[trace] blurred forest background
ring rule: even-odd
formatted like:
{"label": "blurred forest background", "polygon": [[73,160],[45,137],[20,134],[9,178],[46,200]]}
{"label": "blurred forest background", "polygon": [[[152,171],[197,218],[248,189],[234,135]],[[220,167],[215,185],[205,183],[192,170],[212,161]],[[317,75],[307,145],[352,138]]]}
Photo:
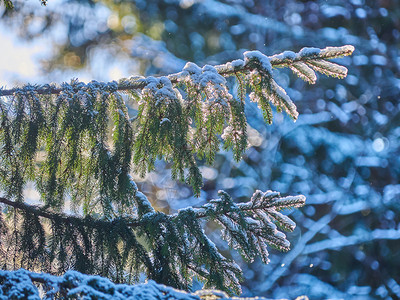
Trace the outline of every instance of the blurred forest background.
{"label": "blurred forest background", "polygon": [[[216,196],[219,189],[224,189],[236,199],[245,200],[256,190],[276,190],[284,194],[303,194],[308,198],[305,208],[288,212],[299,226],[289,237],[293,249],[287,253],[272,252],[269,265],[264,265],[258,260],[249,265],[218,239],[213,239],[224,253],[238,261],[244,271],[243,296],[259,295],[274,298],[306,295],[313,299],[400,299],[400,293],[400,155],[400,52],[400,3],[396,0],[320,0],[316,1],[284,0],[269,1],[259,0],[105,0],[101,1],[49,0],[47,7],[40,7],[40,1],[17,0],[13,12],[0,7],[0,29],[36,51],[39,72],[28,80],[33,83],[69,81],[73,76],[83,80],[109,80],[132,75],[159,75],[179,71],[188,60],[200,65],[221,63],[242,57],[242,51],[256,49],[269,56],[287,50],[298,51],[303,47],[318,47],[352,45],[356,48],[354,55],[340,60],[350,71],[345,81],[320,76],[316,86],[310,86],[282,69],[277,74],[277,82],[287,90],[300,112],[299,120],[294,124],[287,116],[276,114],[273,126],[265,125],[260,111],[250,102],[246,112],[250,118],[249,138],[252,145],[240,163],[234,163],[230,152],[220,152],[213,166],[203,165],[204,189],[200,198],[194,198],[189,187],[171,181],[168,166],[165,162],[157,161],[157,170],[143,179],[136,177],[140,188],[160,211],[171,212],[190,205],[197,206]],[[8,78],[14,85],[27,79],[9,73]],[[208,224],[207,231],[212,235],[218,228],[215,224]],[[135,106],[130,111],[135,115]]]}

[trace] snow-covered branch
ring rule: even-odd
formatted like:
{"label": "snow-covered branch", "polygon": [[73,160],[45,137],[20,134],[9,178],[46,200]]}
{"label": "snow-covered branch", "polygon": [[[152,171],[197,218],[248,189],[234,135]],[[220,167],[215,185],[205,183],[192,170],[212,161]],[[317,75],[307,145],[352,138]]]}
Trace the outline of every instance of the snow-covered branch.
{"label": "snow-covered branch", "polygon": [[[296,224],[278,210],[305,205],[305,196],[295,196],[281,197],[279,193],[270,191],[264,192],[256,191],[250,201],[236,204],[224,190],[219,192],[220,198],[212,200],[201,207],[184,209],[175,214],[167,215],[154,210],[144,194],[136,191],[134,198],[139,208],[137,217],[124,216],[115,219],[69,216],[23,203],[0,198],[0,202],[22,211],[22,224],[16,220],[12,226],[0,216],[0,225],[3,230],[0,234],[7,240],[12,232],[18,232],[24,246],[19,246],[28,251],[34,244],[37,249],[28,264],[21,264],[26,267],[40,265],[45,252],[50,251],[53,262],[57,262],[63,271],[65,265],[73,264],[77,270],[91,270],[96,273],[101,271],[103,275],[112,276],[103,269],[111,262],[117,271],[114,280],[120,280],[126,265],[131,266],[135,264],[145,269],[149,277],[185,289],[191,284],[179,275],[183,272],[190,272],[206,280],[206,287],[216,287],[231,293],[240,293],[241,268],[234,262],[225,258],[201,228],[200,220],[206,218],[222,225],[222,237],[248,260],[252,260],[259,255],[265,263],[269,263],[267,245],[286,251],[289,250],[290,244],[283,232],[279,231],[276,225],[287,231],[292,231]],[[66,242],[72,243],[72,250],[79,253],[67,259],[64,253],[72,254],[62,245]],[[147,251],[141,243],[136,239],[136,235],[144,237],[147,245],[151,245],[151,251]],[[102,249],[100,262],[92,253],[93,249]],[[51,229],[46,234],[43,225],[51,223]],[[9,255],[8,241],[1,249]],[[48,223],[43,223],[39,218],[47,219]],[[158,268],[163,265],[162,273]],[[112,239],[111,245],[108,239]]]}
{"label": "snow-covered branch", "polygon": [[[215,68],[220,75],[224,77],[230,76],[237,72],[250,72],[259,69],[260,65],[254,64],[255,61],[269,61],[271,67],[276,68],[288,67],[301,69],[302,63],[312,64],[313,61],[317,61],[313,67],[316,71],[325,73],[329,76],[346,76],[347,70],[343,67],[337,67],[337,65],[332,63],[321,63],[321,60],[333,59],[339,57],[351,55],[354,51],[354,47],[350,45],[339,47],[328,47],[323,49],[313,48],[304,48],[297,53],[290,51],[286,51],[280,54],[267,57],[259,51],[244,52],[244,60],[238,60],[215,66]],[[146,87],[149,82],[153,80],[152,77],[146,78],[144,77],[134,76],[129,78],[125,78],[109,83],[114,85],[116,90],[123,92],[131,90],[140,90]],[[32,91],[38,94],[59,94],[63,91],[63,87],[55,84],[46,84],[44,85],[37,85],[31,86]],[[172,84],[176,84],[187,76],[187,73],[184,69],[183,71],[166,76]],[[4,89],[0,90],[0,96],[11,96],[19,90],[17,87],[13,89]],[[253,54],[250,60],[249,57],[250,53]],[[265,65],[260,64],[263,69]],[[300,74],[294,71],[298,76]]]}
{"label": "snow-covered branch", "polygon": [[146,283],[134,285],[116,284],[105,278],[98,276],[93,276],[87,275],[71,270],[67,272],[62,276],[53,276],[49,274],[30,272],[23,269],[15,271],[6,271],[0,270],[0,279],[2,283],[2,288],[0,292],[0,297],[4,296],[10,299],[41,299],[42,296],[36,284],[40,284],[47,299],[56,297],[69,298],[111,299],[138,299],[144,297],[149,300],[160,299],[200,300],[197,295],[174,289],[150,280]]}
{"label": "snow-covered branch", "polygon": [[[247,298],[231,297],[221,290],[209,289],[199,290],[193,293],[188,292],[172,288],[156,282],[150,279],[146,282],[133,285],[119,284],[114,283],[107,279],[99,276],[93,276],[70,270],[60,276],[56,276],[48,274],[31,272],[23,269],[15,271],[8,271],[0,270],[0,280],[2,289],[0,289],[0,298],[7,297],[7,299],[51,299],[61,297],[61,298],[108,299],[120,300],[129,299],[166,300],[172,299],[179,300],[216,300],[220,299],[231,300],[272,300],[263,297]],[[307,297],[303,296],[296,298],[296,300],[307,300]]]}
{"label": "snow-covered branch", "polygon": [[[341,78],[347,75],[347,69],[326,60],[332,58],[350,55],[355,48],[351,46],[322,48],[303,48],[299,53],[287,52],[269,57],[258,51],[248,51],[244,53],[244,58],[216,66],[205,65],[201,68],[193,63],[187,63],[181,72],[161,77],[133,77],[116,82],[102,83],[93,81],[87,84],[73,80],[71,84],[34,86],[28,85],[20,89],[0,90],[0,109],[3,131],[0,131],[0,140],[5,148],[3,162],[16,169],[11,173],[20,184],[7,187],[7,197],[22,197],[22,186],[29,173],[38,168],[42,175],[37,186],[41,188],[45,204],[62,206],[67,189],[78,191],[72,201],[88,203],[84,210],[89,210],[93,195],[98,195],[102,208],[110,214],[110,205],[106,203],[110,200],[123,206],[132,203],[130,179],[128,173],[132,160],[135,171],[142,176],[154,168],[155,159],[162,157],[172,162],[172,178],[188,182],[193,188],[195,195],[199,196],[202,183],[202,177],[196,160],[205,158],[211,165],[222,141],[225,150],[233,149],[235,161],[240,160],[247,147],[247,120],[244,112],[246,93],[250,86],[249,98],[258,104],[267,123],[272,124],[272,105],[279,111],[284,111],[295,121],[298,117],[297,108],[284,89],[277,84],[273,77],[273,68],[286,66],[292,68],[300,77],[314,83],[316,76],[313,70]],[[127,92],[126,97],[138,104],[138,114],[131,120],[125,101],[120,92]],[[236,79],[240,92],[237,97],[232,93],[227,80],[230,75]],[[40,145],[45,145],[45,160],[44,164],[34,165]],[[99,170],[107,164],[112,167],[113,172],[99,172],[98,179],[88,170]],[[118,201],[111,185],[117,182],[126,193],[118,195]],[[90,139],[87,151],[80,151],[78,146]],[[85,173],[92,178],[84,181]],[[11,178],[5,178],[5,182],[12,182]],[[111,132],[113,139],[106,138]]]}

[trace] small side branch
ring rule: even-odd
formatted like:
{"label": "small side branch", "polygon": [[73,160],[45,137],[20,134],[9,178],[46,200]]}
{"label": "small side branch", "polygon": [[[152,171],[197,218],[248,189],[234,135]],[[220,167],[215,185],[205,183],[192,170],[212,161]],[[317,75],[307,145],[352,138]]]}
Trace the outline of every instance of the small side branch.
{"label": "small side branch", "polygon": [[[237,203],[236,206],[243,212],[247,211],[264,210],[269,208],[276,207],[281,209],[286,208],[292,208],[304,206],[306,198],[304,195],[292,196],[281,197],[279,193],[270,191],[268,191],[264,194],[260,191],[256,191],[250,201],[243,203]],[[210,209],[215,214],[221,213],[216,210],[216,204],[222,199],[217,199],[213,200],[210,200],[210,204],[203,205],[202,207],[196,208],[193,209],[196,215],[196,218],[202,218],[207,217],[210,213]]]}

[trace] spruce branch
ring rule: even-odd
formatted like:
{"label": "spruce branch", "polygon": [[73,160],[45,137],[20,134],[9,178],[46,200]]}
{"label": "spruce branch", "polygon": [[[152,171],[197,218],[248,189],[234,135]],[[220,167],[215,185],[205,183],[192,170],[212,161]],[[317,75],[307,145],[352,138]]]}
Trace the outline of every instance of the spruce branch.
{"label": "spruce branch", "polygon": [[[286,51],[278,55],[268,56],[262,55],[266,58],[265,61],[269,61],[272,68],[278,68],[287,67],[295,63],[312,61],[315,59],[333,59],[351,55],[354,51],[354,47],[349,45],[338,47],[327,47],[323,49],[311,48],[303,48],[298,54],[291,51]],[[222,76],[225,77],[242,72],[249,73],[259,67],[250,59],[244,63],[241,59],[215,66],[216,71]],[[132,90],[142,90],[153,77],[146,78],[138,76],[133,76],[129,78],[122,78],[117,82],[113,81],[112,84],[116,84],[116,90],[124,92]],[[43,85],[37,85],[33,87],[36,94],[59,94],[64,90],[55,84],[45,84]],[[181,79],[187,75],[187,72],[183,71],[166,76],[173,84],[177,84]],[[11,96],[20,89],[15,88],[13,89],[4,89],[0,90],[0,96]]]}
{"label": "spruce branch", "polygon": [[[74,223],[74,224],[78,223],[85,224],[85,218],[94,224],[101,225],[109,225],[110,221],[103,220],[99,219],[95,219],[89,216],[87,216],[84,218],[76,216],[59,213],[50,211],[44,208],[39,206],[31,205],[21,202],[17,202],[1,197],[0,198],[0,202],[8,206],[21,210],[30,214],[50,220],[58,222],[67,223],[69,224]],[[140,225],[139,219],[130,218],[128,222],[130,227],[136,227]]]}
{"label": "spruce branch", "polygon": [[[133,282],[139,272],[143,271],[147,273],[149,277],[153,277],[156,272],[149,255],[145,249],[138,241],[131,228],[134,220],[130,220],[131,226],[128,226],[123,218],[116,218],[112,220],[98,219],[89,216],[83,217],[69,216],[26,204],[12,201],[1,197],[0,202],[17,209],[19,218],[7,221],[0,218],[2,231],[0,232],[2,240],[0,247],[5,254],[1,259],[1,263],[5,268],[9,268],[10,257],[15,260],[13,268],[21,267],[33,270],[45,270],[49,273],[60,274],[71,268],[82,272],[102,275],[108,277],[117,282]],[[8,239],[12,233],[19,237],[14,246],[17,251],[13,252]],[[131,271],[128,278],[125,277],[127,269]]]}
{"label": "spruce branch", "polygon": [[[144,294],[150,299],[156,299],[199,300],[198,296],[190,294],[186,292],[177,290],[150,280],[146,283],[134,285],[118,284],[112,282],[108,279],[97,276],[91,276],[70,270],[60,276],[55,276],[47,274],[32,272],[22,269],[15,271],[8,271],[0,270],[0,281],[2,284],[2,293],[3,297],[8,295],[8,299],[46,299],[83,299],[132,299],[143,298]],[[38,285],[42,288],[39,293]]]}
{"label": "spruce branch", "polygon": [[[258,210],[275,210],[277,211],[288,208],[297,208],[305,205],[305,195],[280,197],[280,193],[276,192],[268,191],[264,193],[258,190],[253,195],[250,201],[243,203],[231,203],[234,208],[238,209],[244,213],[250,214]],[[107,220],[95,219],[89,216],[82,218],[82,217],[49,211],[46,207],[42,207],[34,205],[30,205],[25,203],[12,201],[0,196],[0,202],[6,205],[26,212],[31,214],[51,220],[66,223],[82,222],[87,217],[92,222],[104,225],[112,223],[112,220]],[[222,197],[208,201],[210,202],[198,208],[190,208],[193,212],[196,219],[210,218],[212,216],[218,216],[230,212],[231,207],[221,209],[220,206],[223,201]],[[139,207],[143,207],[139,211],[139,217],[123,217],[127,225],[134,228],[142,226],[141,218],[147,214],[152,214],[156,212],[144,194],[138,191],[135,196],[136,202]],[[175,219],[181,217],[178,215],[186,209],[182,209],[180,212],[170,215],[170,218]],[[219,195],[224,198],[227,194],[223,191],[219,191]],[[288,226],[290,231],[294,230],[294,226]]]}
{"label": "spruce branch", "polygon": [[[41,232],[43,226],[38,217],[50,220],[52,227],[47,246],[43,236],[40,241],[33,241],[30,237],[26,237],[36,249],[42,253],[49,248],[51,260],[63,266],[71,259],[67,257],[70,250],[64,248],[66,244],[72,246],[74,255],[72,259],[77,269],[107,275],[111,270],[105,267],[111,263],[115,267],[113,278],[118,281],[123,281],[122,277],[129,254],[135,253],[137,257],[131,258],[137,266],[143,265],[149,278],[183,289],[188,289],[191,283],[189,274],[194,274],[205,281],[207,287],[221,289],[231,294],[240,292],[241,269],[235,262],[224,257],[202,229],[200,221],[204,219],[216,221],[223,226],[222,237],[227,240],[230,246],[237,249],[248,261],[260,255],[264,262],[269,263],[267,245],[286,251],[289,249],[290,244],[283,233],[277,229],[276,223],[282,230],[293,231],[296,224],[278,210],[288,208],[299,207],[305,204],[305,196],[295,196],[281,197],[279,193],[270,191],[264,192],[256,191],[250,200],[244,203],[234,203],[233,199],[224,191],[219,191],[219,197],[200,207],[183,209],[176,214],[168,215],[154,210],[143,193],[136,192],[135,197],[137,205],[141,208],[137,217],[125,216],[109,220],[87,217],[70,216],[27,204],[13,201],[0,197],[0,202],[6,205],[23,211],[22,216],[36,226],[28,226],[32,236],[37,236],[36,230]],[[147,250],[136,240],[135,235],[144,237],[151,250]],[[99,266],[95,258],[103,256],[100,244],[106,249],[108,259],[103,259]],[[105,229],[108,237],[100,238]],[[65,268],[60,268],[57,273],[63,272]],[[94,237],[87,234],[95,232]],[[92,248],[96,251],[93,257]]]}
{"label": "spruce branch", "polygon": [[249,201],[245,203],[234,203],[231,197],[225,191],[219,191],[219,199],[212,200],[207,204],[199,208],[193,209],[197,218],[206,217],[219,223],[223,226],[223,236],[233,248],[238,249],[245,258],[251,261],[259,254],[265,263],[269,262],[268,257],[267,244],[285,251],[289,250],[290,243],[282,232],[278,231],[276,225],[286,231],[293,231],[296,225],[292,220],[278,211],[283,209],[300,207],[305,204],[305,199],[304,195],[281,197],[279,193],[271,191],[263,192],[257,190]]}
{"label": "spruce branch", "polygon": [[[110,215],[112,205],[118,205],[121,211],[131,203],[129,173],[132,162],[136,173],[142,176],[153,169],[156,158],[163,158],[172,163],[172,178],[188,182],[192,187],[195,195],[199,196],[202,185],[202,178],[196,159],[206,159],[207,163],[212,164],[222,141],[224,150],[233,150],[235,160],[239,161],[247,146],[245,103],[246,85],[251,89],[249,98],[258,104],[268,125],[273,123],[272,105],[279,112],[284,111],[295,121],[298,117],[297,108],[284,89],[275,82],[272,72],[274,68],[288,67],[301,78],[313,84],[317,79],[314,71],[344,79],[348,69],[326,60],[352,54],[353,46],[322,48],[304,48],[298,53],[288,51],[269,57],[258,51],[248,51],[244,53],[244,60],[236,60],[221,65],[200,67],[193,63],[187,63],[181,72],[161,77],[132,77],[106,83],[93,81],[87,84],[74,80],[69,84],[28,85],[20,89],[0,89],[0,106],[2,129],[0,133],[0,145],[4,163],[13,171],[0,177],[0,182],[4,183],[8,198],[14,197],[22,201],[22,188],[27,181],[35,178],[43,201],[51,207],[60,209],[69,191],[73,190],[72,201],[75,208],[84,203],[84,211],[92,209],[94,203],[100,204],[105,215]],[[132,120],[129,115],[125,102],[127,98],[138,104],[138,113]],[[238,98],[232,94],[226,77],[236,78],[239,88]],[[39,151],[44,151],[45,162],[37,164],[36,158]],[[110,172],[102,172],[104,167]]]}

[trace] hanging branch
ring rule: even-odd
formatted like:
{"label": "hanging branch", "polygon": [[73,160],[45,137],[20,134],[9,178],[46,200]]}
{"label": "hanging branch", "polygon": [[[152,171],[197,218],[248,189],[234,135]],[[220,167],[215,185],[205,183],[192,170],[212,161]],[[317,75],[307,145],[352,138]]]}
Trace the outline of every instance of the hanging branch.
{"label": "hanging branch", "polygon": [[[51,254],[47,264],[59,266],[58,270],[51,271],[51,267],[47,272],[62,273],[68,264],[78,271],[97,274],[113,278],[116,282],[133,281],[124,279],[122,273],[132,265],[136,265],[132,279],[141,270],[145,270],[149,278],[179,288],[188,289],[191,283],[189,273],[205,280],[205,285],[211,288],[216,287],[229,293],[239,293],[241,273],[239,266],[221,255],[213,243],[205,234],[200,223],[201,219],[214,220],[222,226],[222,237],[246,259],[252,261],[258,254],[267,264],[268,256],[267,245],[286,251],[290,244],[286,237],[277,227],[287,231],[294,231],[295,223],[278,211],[282,209],[299,207],[305,204],[305,196],[296,196],[282,197],[276,192],[269,191],[265,192],[256,191],[249,202],[236,204],[226,192],[220,190],[219,197],[198,208],[189,208],[181,210],[177,214],[167,215],[157,212],[149,206],[148,201],[142,193],[136,192],[137,205],[142,208],[137,217],[126,216],[110,220],[90,217],[69,216],[27,204],[11,201],[1,197],[0,202],[22,211],[23,226],[17,225],[17,232],[21,237],[22,245],[26,239],[31,242],[27,249],[38,248],[37,253],[31,255],[30,260],[25,264],[21,261],[21,267],[37,269],[47,250]],[[43,227],[46,223],[37,218],[45,219],[52,224],[51,230],[45,239]],[[146,244],[152,247],[148,250],[136,240],[136,234],[146,239]],[[31,238],[37,231],[41,238],[35,241]],[[72,249],[65,248],[67,240],[72,245]],[[36,224],[34,228],[30,226],[26,226],[26,222]],[[8,259],[10,255],[6,249],[2,249]],[[1,235],[7,237],[7,229]],[[94,257],[92,251],[100,251]],[[124,256],[135,253],[131,258]],[[5,223],[1,228],[8,228]],[[122,248],[117,246],[123,244]]]}
{"label": "hanging branch", "polygon": [[[298,53],[287,51],[281,54],[268,57],[257,51],[244,52],[244,60],[237,60],[213,67],[208,65],[201,68],[189,62],[181,72],[163,77],[136,77],[108,83],[91,82],[86,84],[73,80],[71,84],[26,86],[21,89],[0,90],[0,115],[2,127],[0,134],[0,145],[3,153],[2,160],[12,171],[0,176],[0,182],[4,182],[8,198],[22,199],[22,188],[28,178],[36,178],[35,173],[40,173],[37,185],[42,195],[42,200],[50,206],[61,208],[68,189],[76,191],[72,196],[73,205],[77,207],[83,203],[85,212],[93,210],[93,198],[97,197],[96,203],[100,203],[105,214],[111,214],[110,202],[118,206],[119,211],[131,203],[129,171],[132,160],[135,172],[143,176],[154,168],[154,162],[160,156],[172,163],[172,176],[191,185],[196,196],[200,194],[202,179],[196,160],[205,158],[211,165],[222,141],[226,150],[233,149],[235,159],[239,161],[247,147],[246,118],[244,113],[246,85],[251,89],[250,99],[258,104],[268,125],[272,123],[272,105],[279,111],[283,110],[295,121],[299,116],[295,105],[283,88],[278,85],[273,78],[272,68],[290,67],[300,78],[315,84],[316,78],[314,70],[332,76],[343,78],[348,73],[346,68],[326,60],[348,55],[355,49],[351,46],[322,48],[304,48]],[[138,104],[138,114],[131,120],[120,92],[126,93]],[[230,76],[236,77],[240,89],[239,100],[231,94],[225,78]],[[38,165],[34,163],[39,151],[45,151],[45,161]],[[110,131],[113,137],[112,141],[106,136]],[[102,168],[108,168],[110,172],[101,172]]]}

